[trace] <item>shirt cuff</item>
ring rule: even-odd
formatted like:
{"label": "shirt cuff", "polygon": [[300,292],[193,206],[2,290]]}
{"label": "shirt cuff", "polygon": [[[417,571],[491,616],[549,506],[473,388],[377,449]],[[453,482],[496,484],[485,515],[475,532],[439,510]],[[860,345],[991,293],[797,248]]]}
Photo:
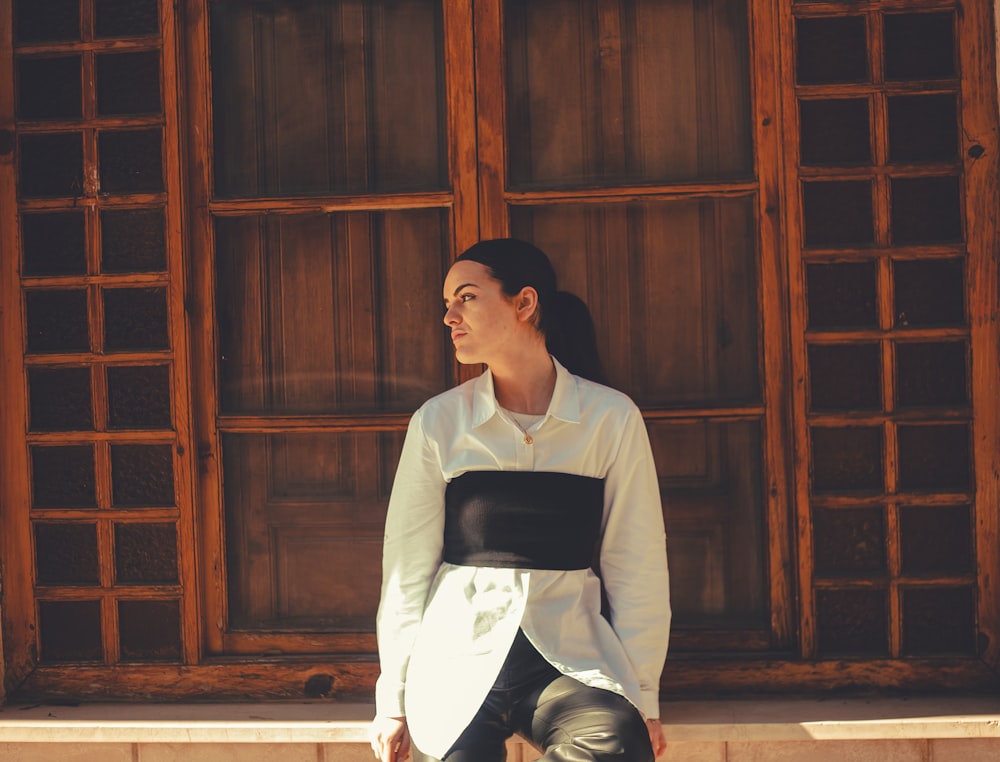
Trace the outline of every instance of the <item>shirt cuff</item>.
{"label": "shirt cuff", "polygon": [[405,691],[405,685],[386,685],[381,680],[376,683],[376,715],[387,717],[405,717],[404,699]]}
{"label": "shirt cuff", "polygon": [[646,719],[658,719],[660,715],[659,692],[655,690],[653,691],[647,691],[643,690],[640,694],[641,707],[640,708]]}

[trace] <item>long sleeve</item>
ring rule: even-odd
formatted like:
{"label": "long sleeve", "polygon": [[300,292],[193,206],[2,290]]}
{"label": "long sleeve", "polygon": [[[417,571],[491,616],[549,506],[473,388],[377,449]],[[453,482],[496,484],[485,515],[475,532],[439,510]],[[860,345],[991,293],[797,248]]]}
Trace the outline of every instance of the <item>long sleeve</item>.
{"label": "long sleeve", "polygon": [[606,477],[605,498],[608,508],[600,555],[601,575],[608,598],[612,626],[621,641],[639,679],[643,713],[650,718],[659,717],[659,680],[666,657],[671,616],[664,527],[656,472],[644,423],[638,409],[633,408],[625,422],[617,455]]}
{"label": "long sleeve", "polygon": [[376,712],[384,716],[402,716],[407,665],[422,617],[429,589],[440,564],[443,539],[445,482],[437,453],[423,431],[421,413],[419,409],[410,420],[389,503],[384,536],[382,590],[376,625],[381,666],[381,673],[376,686]]}

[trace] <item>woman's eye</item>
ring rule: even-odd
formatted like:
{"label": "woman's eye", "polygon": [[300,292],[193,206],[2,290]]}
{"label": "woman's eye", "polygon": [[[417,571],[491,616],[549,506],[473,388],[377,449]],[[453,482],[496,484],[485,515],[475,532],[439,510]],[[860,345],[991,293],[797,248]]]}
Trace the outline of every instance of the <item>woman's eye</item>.
{"label": "woman's eye", "polygon": [[466,302],[471,300],[475,298],[475,296],[471,294],[463,294],[459,297],[462,302]]}

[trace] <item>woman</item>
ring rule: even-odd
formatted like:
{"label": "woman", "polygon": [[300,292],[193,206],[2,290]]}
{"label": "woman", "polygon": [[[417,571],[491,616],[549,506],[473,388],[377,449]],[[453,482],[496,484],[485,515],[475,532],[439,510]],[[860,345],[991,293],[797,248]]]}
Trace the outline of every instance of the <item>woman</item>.
{"label": "woman", "polygon": [[666,748],[659,717],[658,682],[666,654],[670,616],[665,540],[656,474],[641,414],[628,397],[583,376],[600,379],[592,324],[583,302],[557,289],[555,274],[545,253],[522,240],[500,239],[476,243],[456,260],[444,282],[445,318],[459,363],[487,365],[484,374],[428,401],[411,418],[389,504],[385,534],[382,594],[377,623],[381,666],[371,738],[376,758],[388,762],[406,759],[452,762],[503,762],[506,739],[516,731],[545,752],[542,760],[650,762]]}

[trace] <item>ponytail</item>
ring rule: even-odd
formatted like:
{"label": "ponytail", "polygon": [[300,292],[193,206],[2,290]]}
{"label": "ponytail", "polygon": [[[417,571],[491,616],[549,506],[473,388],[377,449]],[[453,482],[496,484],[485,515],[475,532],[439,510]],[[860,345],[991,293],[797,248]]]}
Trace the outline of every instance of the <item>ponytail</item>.
{"label": "ponytail", "polygon": [[571,373],[602,384],[608,384],[597,349],[595,327],[588,307],[579,297],[567,291],[555,291],[547,304],[543,306],[542,325],[548,351]]}

